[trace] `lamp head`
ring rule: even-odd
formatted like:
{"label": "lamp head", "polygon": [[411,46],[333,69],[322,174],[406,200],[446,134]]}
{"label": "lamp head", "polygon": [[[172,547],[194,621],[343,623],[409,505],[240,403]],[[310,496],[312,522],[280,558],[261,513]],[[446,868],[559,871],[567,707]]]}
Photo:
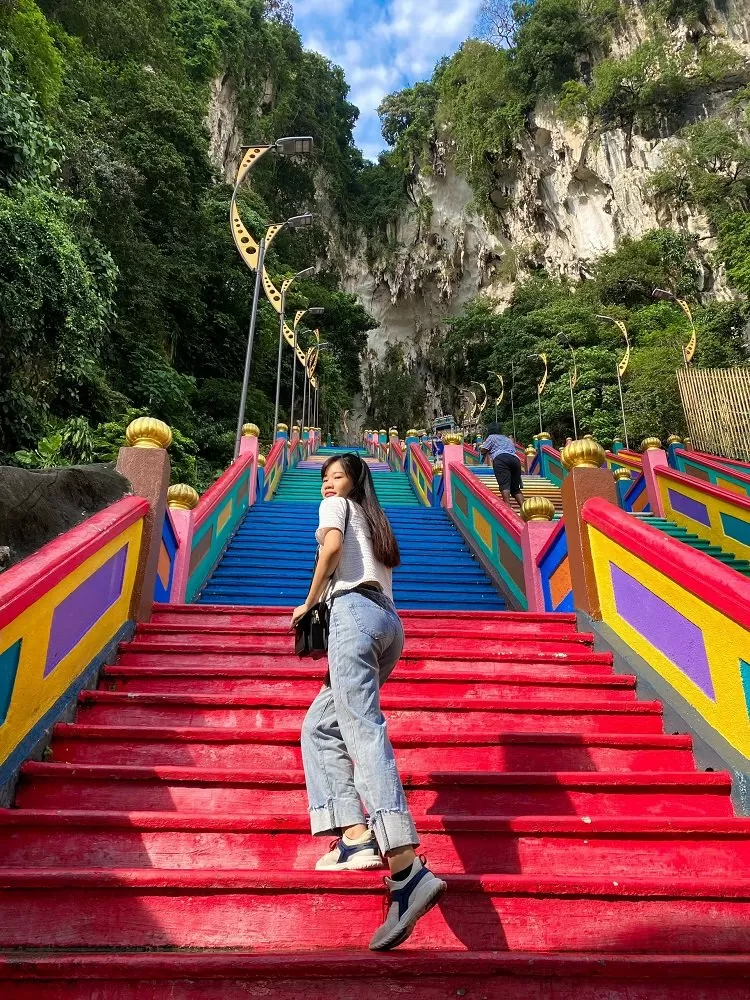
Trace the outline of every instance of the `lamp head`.
{"label": "lamp head", "polygon": [[673,293],[665,289],[655,288],[652,293],[652,298],[662,301],[675,301],[676,297]]}
{"label": "lamp head", "polygon": [[292,217],[287,220],[285,224],[289,229],[298,229],[309,228],[313,223],[313,215],[309,213]]}
{"label": "lamp head", "polygon": [[306,310],[307,315],[321,315],[325,311],[323,307],[311,307]]}
{"label": "lamp head", "polygon": [[316,271],[315,267],[309,267],[295,274],[295,279],[303,279],[314,275]]}
{"label": "lamp head", "polygon": [[309,155],[313,152],[314,144],[313,137],[284,137],[276,141],[275,146],[276,151],[281,155],[288,156],[300,156]]}

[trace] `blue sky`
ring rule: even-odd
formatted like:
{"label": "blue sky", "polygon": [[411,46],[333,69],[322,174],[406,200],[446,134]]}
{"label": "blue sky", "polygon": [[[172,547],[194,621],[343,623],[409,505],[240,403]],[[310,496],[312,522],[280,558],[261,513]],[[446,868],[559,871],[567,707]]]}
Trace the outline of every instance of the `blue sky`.
{"label": "blue sky", "polygon": [[482,0],[294,0],[295,23],[307,47],[316,50],[344,68],[351,90],[350,99],[361,111],[355,139],[365,155],[374,159],[385,144],[382,139],[376,109],[384,96],[407,85],[428,77],[440,57],[454,52],[471,33]]}

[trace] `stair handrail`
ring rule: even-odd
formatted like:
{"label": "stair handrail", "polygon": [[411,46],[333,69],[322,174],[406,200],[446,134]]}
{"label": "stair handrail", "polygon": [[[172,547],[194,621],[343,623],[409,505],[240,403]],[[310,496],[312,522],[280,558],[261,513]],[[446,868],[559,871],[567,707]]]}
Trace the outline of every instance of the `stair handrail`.
{"label": "stair handrail", "polygon": [[424,506],[429,507],[435,506],[435,488],[433,466],[427,458],[418,442],[409,445],[409,478],[413,491]]}
{"label": "stair handrail", "polygon": [[0,677],[4,678],[0,694],[0,804],[9,804],[6,793],[20,765],[40,741],[44,739],[84,687],[91,686],[118,642],[132,634],[140,595],[139,560],[144,520],[150,513],[150,503],[140,496],[127,496],[88,518],[5,571],[0,577]]}
{"label": "stair handrail", "polygon": [[520,516],[492,493],[484,484],[481,478],[459,463],[449,463],[451,504],[449,515],[487,572],[498,585],[513,608],[528,610],[523,560],[522,539],[524,523]]}
{"label": "stair handrail", "polygon": [[567,475],[559,450],[550,445],[544,444],[541,449],[541,474],[555,485],[560,486]]}
{"label": "stair handrail", "polygon": [[400,441],[396,438],[392,437],[389,443],[388,463],[393,471],[397,472],[401,472],[405,471],[405,450],[402,446]]}
{"label": "stair handrail", "polygon": [[706,476],[711,484],[720,486],[724,484],[741,489],[745,495],[750,496],[750,470],[746,473],[730,468],[715,456],[698,455],[694,452],[690,452],[678,448],[675,452],[675,459],[677,463],[677,471],[687,475],[692,476],[700,481],[706,481]]}
{"label": "stair handrail", "polygon": [[[575,610],[568,556],[568,546],[564,518],[551,522],[531,522],[526,524],[522,541],[527,598],[530,611],[571,612]],[[538,530],[545,540],[537,547],[533,536]]]}
{"label": "stair handrail", "polygon": [[285,468],[286,446],[286,439],[279,438],[275,442],[267,457],[264,472],[264,480],[263,501],[270,500],[275,493]]}
{"label": "stair handrail", "polygon": [[668,467],[660,467],[655,470],[656,481],[663,508],[664,517],[687,528],[700,537],[741,559],[750,559],[750,497],[745,497],[678,472]]}
{"label": "stair handrail", "polygon": [[648,681],[679,714],[696,713],[701,717],[700,736],[725,758],[733,753],[745,759],[740,769],[750,770],[750,720],[747,709],[750,699],[750,580],[712,558],[627,515],[615,505],[597,496],[586,501],[581,512],[590,551],[590,563],[603,622],[649,667]]}

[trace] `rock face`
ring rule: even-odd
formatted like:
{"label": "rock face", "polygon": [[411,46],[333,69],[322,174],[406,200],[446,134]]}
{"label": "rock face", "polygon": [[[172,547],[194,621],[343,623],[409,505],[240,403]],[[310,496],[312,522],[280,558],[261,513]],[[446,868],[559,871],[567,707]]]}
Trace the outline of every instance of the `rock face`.
{"label": "rock face", "polygon": [[131,488],[126,478],[104,464],[46,470],[29,470],[12,467],[0,467],[0,571],[31,554],[53,539],[131,492]]}
{"label": "rock face", "polygon": [[[674,212],[654,203],[647,186],[650,175],[662,165],[665,153],[678,141],[674,135],[682,126],[719,111],[746,80],[750,60],[750,0],[732,0],[708,11],[709,30],[734,48],[746,62],[733,85],[701,93],[685,105],[682,115],[659,135],[647,136],[616,130],[589,137],[584,129],[565,125],[550,102],[537,105],[529,130],[521,137],[499,176],[493,200],[501,210],[500,232],[494,232],[472,206],[473,192],[452,166],[449,139],[433,161],[433,171],[414,178],[413,207],[394,223],[388,252],[371,263],[364,240],[357,254],[340,255],[339,265],[346,288],[357,296],[380,324],[370,334],[370,347],[380,354],[388,341],[410,344],[415,354],[444,322],[480,291],[497,300],[499,309],[508,301],[516,281],[532,270],[543,267],[552,275],[581,278],[600,254],[613,250],[622,236],[638,237],[657,227],[686,231],[699,237],[703,258],[702,289],[708,297],[729,298],[730,294],[721,274],[713,273],[709,255],[714,246],[707,218],[684,207]],[[649,36],[649,27],[639,8],[634,8],[627,24],[615,39],[611,54],[623,57]],[[687,30],[680,24],[674,31],[674,43],[679,46]],[[433,211],[428,221],[419,207],[429,198]]]}

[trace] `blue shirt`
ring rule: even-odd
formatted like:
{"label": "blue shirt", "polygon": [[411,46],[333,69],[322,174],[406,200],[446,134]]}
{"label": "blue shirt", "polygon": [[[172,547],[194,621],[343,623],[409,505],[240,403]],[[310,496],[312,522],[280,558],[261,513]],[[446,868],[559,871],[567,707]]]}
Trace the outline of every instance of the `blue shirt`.
{"label": "blue shirt", "polygon": [[516,456],[516,448],[514,443],[508,436],[497,434],[490,434],[480,447],[481,450],[488,452],[493,462],[497,456],[505,454]]}

